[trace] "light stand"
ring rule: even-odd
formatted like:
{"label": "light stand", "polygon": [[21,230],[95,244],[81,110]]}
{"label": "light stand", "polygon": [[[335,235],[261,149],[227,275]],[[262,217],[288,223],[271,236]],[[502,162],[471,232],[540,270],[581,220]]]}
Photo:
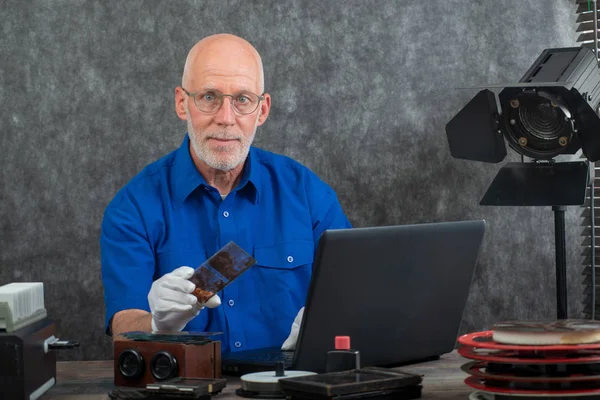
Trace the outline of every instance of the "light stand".
{"label": "light stand", "polygon": [[555,246],[556,268],[556,280],[557,302],[557,319],[568,319],[567,302],[566,262],[565,215],[566,206],[553,206],[552,209],[554,211],[555,221]]}
{"label": "light stand", "polygon": [[563,162],[559,163],[553,162],[513,163],[508,163],[500,170],[481,201],[479,205],[508,206],[551,206],[554,213],[555,233],[556,279],[557,307],[557,319],[567,319],[566,247],[565,214],[567,205],[580,205],[584,203],[589,171],[586,162]]}

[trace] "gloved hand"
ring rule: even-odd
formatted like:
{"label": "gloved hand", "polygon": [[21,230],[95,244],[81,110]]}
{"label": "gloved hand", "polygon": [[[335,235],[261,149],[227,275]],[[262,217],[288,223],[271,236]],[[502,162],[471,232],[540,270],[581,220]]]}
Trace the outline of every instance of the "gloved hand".
{"label": "gloved hand", "polygon": [[304,311],[304,306],[299,311],[293,322],[290,333],[288,337],[284,342],[280,350],[295,350],[295,348]]}
{"label": "gloved hand", "polygon": [[191,294],[195,289],[195,285],[187,279],[193,277],[194,269],[187,266],[182,266],[154,281],[148,295],[148,299],[152,317],[152,331],[181,331],[189,321],[196,317],[204,307],[214,308],[220,305],[221,301],[219,296],[215,294],[205,303],[199,303],[196,297]]}

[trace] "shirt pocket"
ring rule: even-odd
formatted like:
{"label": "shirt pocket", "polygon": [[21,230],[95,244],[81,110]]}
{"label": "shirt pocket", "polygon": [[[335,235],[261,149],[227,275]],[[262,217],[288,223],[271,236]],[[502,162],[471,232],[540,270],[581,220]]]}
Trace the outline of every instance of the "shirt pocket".
{"label": "shirt pocket", "polygon": [[299,309],[304,305],[312,272],[312,266],[314,259],[314,243],[310,241],[282,242],[274,246],[254,247],[254,258],[258,261],[252,269],[255,276],[256,289],[261,301],[261,311],[268,320],[289,320],[290,326]]}
{"label": "shirt pocket", "polygon": [[314,243],[311,241],[297,241],[291,242],[281,243],[273,246],[255,247],[254,252],[254,258],[258,261],[256,265],[263,268],[288,270],[297,268],[308,264],[312,265],[314,258]]}

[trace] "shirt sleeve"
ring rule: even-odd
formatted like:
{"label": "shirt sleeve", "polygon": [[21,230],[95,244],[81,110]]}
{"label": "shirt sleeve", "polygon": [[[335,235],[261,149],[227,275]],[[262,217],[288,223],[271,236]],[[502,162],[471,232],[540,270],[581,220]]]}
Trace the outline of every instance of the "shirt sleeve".
{"label": "shirt sleeve", "polygon": [[111,335],[110,324],[112,318],[117,312],[128,309],[138,309],[150,311],[147,296],[152,284],[155,271],[155,260],[151,245],[143,223],[142,217],[134,199],[121,191],[109,205],[105,211],[100,239],[102,274],[106,312],[105,321],[107,334]]}
{"label": "shirt sleeve", "polygon": [[319,239],[324,231],[330,229],[338,229],[351,228],[352,226],[345,214],[334,190],[319,178],[315,176],[308,180],[307,192],[313,220],[313,237],[315,245],[315,252],[318,245]]}

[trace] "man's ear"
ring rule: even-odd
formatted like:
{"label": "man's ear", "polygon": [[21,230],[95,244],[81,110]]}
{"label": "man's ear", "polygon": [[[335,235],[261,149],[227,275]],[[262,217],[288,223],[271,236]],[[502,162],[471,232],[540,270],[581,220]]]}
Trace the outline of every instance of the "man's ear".
{"label": "man's ear", "polygon": [[187,95],[180,86],[175,88],[175,110],[178,117],[183,120],[187,120],[186,108],[185,107],[186,103]]}
{"label": "man's ear", "polygon": [[271,103],[271,99],[270,94],[266,93],[265,92],[264,97],[264,98],[261,102],[260,107],[260,111],[257,122],[257,126],[260,126],[266,121],[270,111]]}

